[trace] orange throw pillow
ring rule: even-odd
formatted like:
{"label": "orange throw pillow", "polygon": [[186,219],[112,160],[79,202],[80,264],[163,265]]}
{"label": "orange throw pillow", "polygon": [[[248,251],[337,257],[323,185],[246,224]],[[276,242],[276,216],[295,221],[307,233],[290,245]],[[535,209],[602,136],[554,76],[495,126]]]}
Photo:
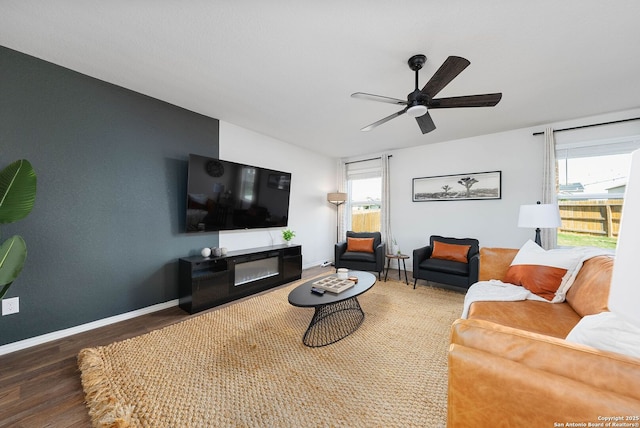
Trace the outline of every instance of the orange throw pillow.
{"label": "orange throw pillow", "polygon": [[551,302],[555,295],[568,269],[557,267],[532,264],[521,264],[519,265],[511,265],[508,270],[503,280],[505,282],[521,286]]}
{"label": "orange throw pillow", "polygon": [[517,253],[504,277],[503,282],[520,285],[537,295],[554,303],[564,301],[566,293],[573,282],[578,271],[582,265],[583,252],[565,249],[545,250],[529,239]]}
{"label": "orange throw pillow", "polygon": [[352,252],[362,252],[373,253],[374,251],[373,246],[374,238],[347,238],[347,251]]}
{"label": "orange throw pillow", "polygon": [[432,258],[447,260],[465,263],[468,263],[467,255],[471,245],[466,245],[450,244],[438,241],[434,241],[432,253]]}

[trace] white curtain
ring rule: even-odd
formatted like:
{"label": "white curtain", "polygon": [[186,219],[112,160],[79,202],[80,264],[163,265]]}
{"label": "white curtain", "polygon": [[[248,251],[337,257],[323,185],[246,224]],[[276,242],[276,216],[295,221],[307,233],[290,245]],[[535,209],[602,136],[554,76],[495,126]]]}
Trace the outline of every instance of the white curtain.
{"label": "white curtain", "polygon": [[[338,192],[345,193],[347,192],[347,183],[346,164],[344,160],[338,158],[337,165],[337,176]],[[338,212],[337,216],[338,220],[337,228],[338,232],[338,242],[346,240],[346,226],[345,209],[347,202],[337,207]]]}
{"label": "white curtain", "polygon": [[[557,168],[555,150],[555,138],[553,129],[549,127],[545,129],[544,138],[544,152],[543,173],[542,204],[557,204]],[[544,249],[552,249],[557,247],[557,229],[553,228],[543,228],[541,231],[541,238]]]}
{"label": "white curtain", "polygon": [[386,243],[386,251],[389,255],[392,250],[392,240],[393,238],[391,226],[390,205],[390,181],[389,160],[391,156],[387,154],[382,154],[381,159],[382,185],[381,204],[381,229],[382,241]]}

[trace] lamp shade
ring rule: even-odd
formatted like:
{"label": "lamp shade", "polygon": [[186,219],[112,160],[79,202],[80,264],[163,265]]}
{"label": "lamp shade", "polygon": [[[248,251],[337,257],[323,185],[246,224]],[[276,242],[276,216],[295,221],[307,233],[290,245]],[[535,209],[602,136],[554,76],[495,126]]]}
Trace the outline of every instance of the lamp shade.
{"label": "lamp shade", "polygon": [[334,204],[340,204],[345,202],[347,198],[347,193],[336,192],[334,193],[328,193],[327,196],[327,201]]}
{"label": "lamp shade", "polygon": [[520,208],[518,222],[518,227],[529,228],[556,228],[562,225],[558,205],[554,204],[533,204],[531,205],[521,205]]}

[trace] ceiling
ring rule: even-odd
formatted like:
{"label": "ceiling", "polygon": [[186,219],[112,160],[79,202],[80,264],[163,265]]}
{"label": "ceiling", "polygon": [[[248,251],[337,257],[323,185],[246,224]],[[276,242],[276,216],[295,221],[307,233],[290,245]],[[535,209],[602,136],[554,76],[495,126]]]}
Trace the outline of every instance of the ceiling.
{"label": "ceiling", "polygon": [[[348,157],[552,123],[558,121],[640,107],[640,56],[634,51],[640,39],[640,2],[633,0],[608,2],[600,0],[538,1],[406,0],[399,2],[377,0],[323,1],[294,0],[142,1],[1,0],[0,5],[0,44],[103,80],[257,132],[334,157]],[[420,73],[420,88],[450,54],[467,58],[472,64],[441,92],[437,97],[503,92],[502,101],[494,108],[442,109],[430,112],[438,129],[423,136],[413,118],[404,115],[365,133],[358,129],[399,110],[399,106],[349,98],[352,92],[366,92],[404,99],[414,88],[414,76],[406,61],[419,52],[429,59]]]}

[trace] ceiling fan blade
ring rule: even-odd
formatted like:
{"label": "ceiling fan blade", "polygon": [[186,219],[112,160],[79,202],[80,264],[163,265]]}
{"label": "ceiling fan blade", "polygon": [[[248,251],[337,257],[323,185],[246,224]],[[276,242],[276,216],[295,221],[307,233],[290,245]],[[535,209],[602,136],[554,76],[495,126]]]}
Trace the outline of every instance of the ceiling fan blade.
{"label": "ceiling fan blade", "polygon": [[425,134],[432,131],[436,129],[436,127],[429,113],[429,111],[422,116],[416,117],[416,120],[423,134]]}
{"label": "ceiling fan blade", "polygon": [[364,99],[374,101],[389,103],[399,105],[408,105],[408,101],[389,97],[365,93],[357,92],[352,94],[351,93],[351,97],[360,99]]}
{"label": "ceiling fan blade", "polygon": [[467,59],[455,56],[449,56],[427,83],[423,88],[421,92],[431,98],[432,98],[464,70],[470,63]]}
{"label": "ceiling fan blade", "polygon": [[361,131],[367,132],[378,126],[391,120],[405,113],[407,109],[403,109],[403,110],[397,112],[393,114],[375,122],[361,129]]}
{"label": "ceiling fan blade", "polygon": [[469,107],[491,107],[496,105],[502,98],[502,93],[493,93],[491,94],[473,95],[433,99],[428,102],[428,108],[432,109],[437,108],[446,108]]}

